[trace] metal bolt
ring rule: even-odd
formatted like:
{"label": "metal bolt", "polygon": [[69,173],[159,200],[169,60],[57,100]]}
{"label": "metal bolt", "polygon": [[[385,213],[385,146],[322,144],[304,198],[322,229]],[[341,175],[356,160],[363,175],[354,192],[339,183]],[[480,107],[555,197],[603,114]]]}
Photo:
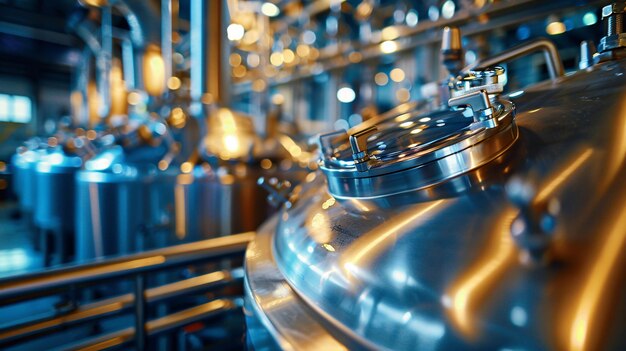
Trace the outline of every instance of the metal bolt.
{"label": "metal bolt", "polygon": [[623,33],[623,20],[626,4],[625,2],[620,2],[618,3],[614,3],[603,7],[602,12],[602,16],[603,20],[606,20],[606,36],[618,35]]}
{"label": "metal bolt", "polygon": [[593,41],[587,40],[589,41],[582,41],[580,45],[580,54],[579,69],[585,69],[593,65],[593,55],[597,52]]}

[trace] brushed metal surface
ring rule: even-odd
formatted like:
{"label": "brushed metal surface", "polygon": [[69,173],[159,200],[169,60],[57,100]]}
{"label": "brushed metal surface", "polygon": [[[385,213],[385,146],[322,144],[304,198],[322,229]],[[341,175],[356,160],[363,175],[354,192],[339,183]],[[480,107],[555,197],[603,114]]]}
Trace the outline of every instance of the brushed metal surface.
{"label": "brushed metal surface", "polygon": [[[308,177],[291,209],[285,209],[267,226],[272,246],[256,241],[250,246],[247,260],[248,300],[257,300],[256,318],[269,329],[276,329],[272,337],[294,349],[311,347],[307,338],[287,338],[279,336],[307,333],[312,319],[343,345],[354,345],[358,348],[441,350],[475,349],[558,350],[625,349],[626,341],[623,337],[626,296],[623,278],[626,267],[626,186],[623,181],[626,174],[626,60],[601,63],[587,70],[536,85],[511,100],[516,104],[519,139],[508,158],[392,201],[369,201],[357,197],[337,199],[330,195],[323,173]],[[551,203],[552,227],[545,233],[549,252],[545,261],[529,262],[523,242],[515,238],[517,220],[525,209],[509,201],[506,190],[511,178],[535,179],[528,205]],[[269,293],[250,284],[251,278],[263,272],[250,262],[269,255],[264,271],[271,272],[273,288],[284,283],[292,298],[301,301],[300,309],[292,309],[306,322],[276,323],[272,308],[258,302]]]}

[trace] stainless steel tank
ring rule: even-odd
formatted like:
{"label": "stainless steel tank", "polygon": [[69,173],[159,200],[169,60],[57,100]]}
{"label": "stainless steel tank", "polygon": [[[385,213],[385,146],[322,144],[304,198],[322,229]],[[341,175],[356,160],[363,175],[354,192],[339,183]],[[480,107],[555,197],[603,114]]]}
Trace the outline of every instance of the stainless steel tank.
{"label": "stainless steel tank", "polygon": [[259,137],[255,132],[250,118],[227,109],[221,109],[209,118],[208,132],[200,147],[200,155],[195,163],[187,162],[181,166],[182,174],[178,175],[175,193],[176,209],[176,234],[182,236],[191,233],[200,238],[230,234],[254,230],[276,210],[267,203],[268,191],[257,183],[260,178],[274,181],[278,178],[286,184],[295,184],[302,180],[309,166],[310,155],[287,136],[283,135],[271,139]]}
{"label": "stainless steel tank", "polygon": [[[626,43],[624,33],[605,36],[592,66],[506,96],[500,95],[499,68],[481,68],[454,81],[449,107],[434,111],[417,111],[376,120],[342,134],[323,136],[322,172],[312,173],[305,184],[291,195],[288,206],[262,226],[247,252],[245,282],[249,345],[256,349],[319,350],[364,349],[423,350],[626,350],[626,288],[623,277],[626,270],[626,151]],[[623,7],[610,9],[605,17],[624,13]],[[500,58],[514,57],[513,50]]]}
{"label": "stainless steel tank", "polygon": [[191,238],[176,237],[173,230],[174,224],[174,188],[178,171],[173,168],[160,169],[158,165],[168,154],[168,148],[162,136],[168,132],[164,123],[157,121],[147,121],[120,134],[116,131],[101,138],[115,140],[115,143],[108,141],[98,154],[85,163],[84,169],[76,173],[76,245],[77,259],[81,261],[98,257],[125,254],[187,241]]}
{"label": "stainless steel tank", "polygon": [[20,147],[12,157],[13,178],[14,190],[15,193],[18,198],[20,209],[24,212],[29,213],[33,213],[36,200],[36,186],[35,169],[43,151],[36,146],[30,145],[28,146]]}
{"label": "stainless steel tank", "polygon": [[35,167],[35,180],[37,196],[37,200],[35,204],[34,219],[37,227],[48,230],[73,231],[74,223],[74,212],[75,208],[74,201],[75,173],[81,168],[83,161],[79,156],[66,154],[59,146],[43,153]]}

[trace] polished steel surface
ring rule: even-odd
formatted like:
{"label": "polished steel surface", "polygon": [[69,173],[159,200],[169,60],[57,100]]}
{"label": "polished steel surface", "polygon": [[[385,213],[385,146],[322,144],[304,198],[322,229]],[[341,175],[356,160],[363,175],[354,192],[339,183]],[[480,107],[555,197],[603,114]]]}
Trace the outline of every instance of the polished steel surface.
{"label": "polished steel surface", "polygon": [[[347,348],[326,332],[314,318],[310,317],[305,305],[285,280],[277,268],[274,260],[271,255],[271,239],[274,226],[278,223],[278,217],[273,217],[260,228],[255,240],[251,242],[246,252],[246,272],[245,281],[246,301],[245,308],[249,342],[255,350],[270,350],[280,348],[284,350],[347,350]],[[292,328],[295,324],[299,328]]]}
{"label": "polished steel surface", "polygon": [[[474,171],[401,197],[385,196],[374,202],[354,196],[335,197],[332,177],[326,181],[323,173],[313,173],[292,197],[297,198],[260,232],[268,232],[251,244],[247,259],[248,301],[256,302],[255,316],[282,348],[309,348],[312,341],[284,335],[300,335],[311,329],[353,348],[442,350],[491,349],[622,350],[626,345],[622,334],[626,309],[623,278],[626,267],[623,253],[626,249],[624,168],[626,115],[626,60],[603,62],[576,73],[536,85],[510,98],[517,109],[518,139],[510,153]],[[302,302],[291,311],[304,321],[302,325],[281,322],[273,307],[294,299]],[[253,285],[256,276],[265,276],[267,288]],[[516,195],[515,187],[525,187],[524,197]],[[323,329],[310,327],[309,321],[316,321]],[[274,291],[283,291],[284,296],[271,298]],[[529,180],[520,184],[516,179]]]}
{"label": "polished steel surface", "polygon": [[[335,144],[331,141],[322,153],[326,155],[321,168],[327,177],[330,193],[339,198],[354,198],[369,199],[423,189],[477,168],[499,157],[511,147],[517,138],[518,132],[514,121],[515,109],[514,105],[508,101],[500,101],[492,108],[486,93],[482,92],[488,104],[481,109],[472,102],[461,100],[472,93],[454,98],[449,101],[460,100],[455,104],[470,106],[462,111],[443,110],[430,112],[418,111],[410,112],[383,120],[378,125],[368,127],[367,134],[357,131],[352,133],[350,141],[352,148],[345,141]],[[478,111],[492,110],[487,117],[475,117]],[[355,152],[354,140],[358,138],[362,144]],[[366,143],[374,145],[368,149]]]}

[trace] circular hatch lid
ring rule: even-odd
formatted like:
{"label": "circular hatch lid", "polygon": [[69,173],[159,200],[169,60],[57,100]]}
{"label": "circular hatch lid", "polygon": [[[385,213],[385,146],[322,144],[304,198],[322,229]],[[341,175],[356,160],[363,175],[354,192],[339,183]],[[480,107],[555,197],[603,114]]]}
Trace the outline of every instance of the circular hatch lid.
{"label": "circular hatch lid", "polygon": [[[346,132],[342,131],[324,135],[320,139],[323,161],[321,168],[327,177],[330,193],[337,197],[364,198],[384,196],[421,189],[441,182],[479,167],[500,155],[510,147],[517,138],[517,129],[514,122],[515,107],[510,101],[499,99],[496,94],[502,89],[494,89],[493,84],[482,89],[476,84],[464,84],[454,91],[448,103],[451,107],[431,112],[415,111],[396,116],[370,120]],[[480,78],[480,73],[472,76]],[[464,77],[462,81],[466,82],[468,78]]]}

